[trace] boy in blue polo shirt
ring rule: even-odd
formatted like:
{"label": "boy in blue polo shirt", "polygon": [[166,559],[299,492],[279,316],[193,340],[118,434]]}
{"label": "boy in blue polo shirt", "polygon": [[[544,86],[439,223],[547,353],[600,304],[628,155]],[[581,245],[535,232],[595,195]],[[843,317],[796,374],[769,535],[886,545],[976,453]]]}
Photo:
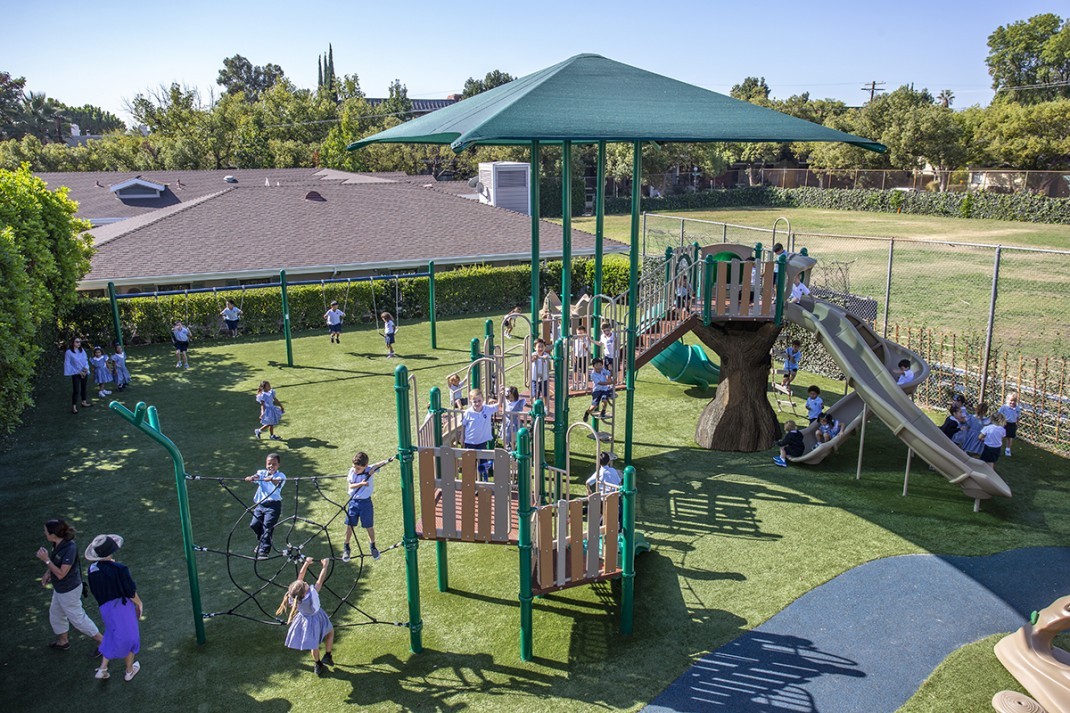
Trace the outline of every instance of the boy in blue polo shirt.
{"label": "boy in blue polo shirt", "polygon": [[602,358],[595,358],[592,362],[592,369],[590,373],[590,382],[592,386],[592,397],[591,404],[584,414],[584,421],[600,407],[599,418],[605,418],[607,404],[614,399],[615,395],[613,375],[604,368],[604,362]]}
{"label": "boy in blue polo shirt", "polygon": [[280,458],[279,453],[271,453],[266,456],[265,467],[254,474],[246,477],[244,481],[257,483],[250,527],[258,538],[258,544],[254,551],[255,557],[268,557],[271,552],[273,531],[281,515],[281,491],[287,477],[279,470]]}
{"label": "boy in blue polo shirt", "polygon": [[380,468],[392,461],[394,457],[369,465],[369,455],[362,451],[355,454],[347,478],[349,498],[347,505],[345,522],[346,526],[342,557],[342,562],[349,562],[351,558],[350,543],[355,527],[360,526],[364,527],[368,533],[371,555],[374,560],[380,560],[380,553],[376,546],[374,528],[374,510],[372,501],[373,487],[373,476]]}

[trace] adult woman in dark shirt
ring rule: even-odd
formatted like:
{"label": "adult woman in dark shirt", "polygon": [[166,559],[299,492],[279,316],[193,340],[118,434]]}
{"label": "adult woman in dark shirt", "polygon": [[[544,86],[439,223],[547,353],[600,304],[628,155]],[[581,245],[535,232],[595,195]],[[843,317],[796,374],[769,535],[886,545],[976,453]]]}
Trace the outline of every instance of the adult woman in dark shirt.
{"label": "adult woman in dark shirt", "polygon": [[[100,643],[102,636],[94,622],[87,615],[82,604],[83,585],[79,563],[77,546],[74,540],[75,529],[61,519],[51,519],[44,524],[44,535],[52,545],[51,550],[42,546],[35,555],[46,565],[46,571],[41,580],[42,587],[52,584],[53,593],[49,613],[50,623],[57,639],[48,645],[53,649],[64,651],[70,649],[69,630],[71,626]],[[94,647],[93,656],[99,655],[99,651]]]}
{"label": "adult woman in dark shirt", "polygon": [[134,660],[140,649],[140,637],[138,621],[143,613],[143,606],[128,568],[124,565],[114,561],[114,555],[123,544],[123,538],[116,534],[96,536],[85,552],[85,559],[91,562],[88,573],[89,587],[99,606],[104,625],[104,636],[100,646],[102,660],[95,674],[96,679],[109,679],[108,664],[110,659],[124,658],[126,666],[125,681],[131,681],[140,669],[140,663]]}

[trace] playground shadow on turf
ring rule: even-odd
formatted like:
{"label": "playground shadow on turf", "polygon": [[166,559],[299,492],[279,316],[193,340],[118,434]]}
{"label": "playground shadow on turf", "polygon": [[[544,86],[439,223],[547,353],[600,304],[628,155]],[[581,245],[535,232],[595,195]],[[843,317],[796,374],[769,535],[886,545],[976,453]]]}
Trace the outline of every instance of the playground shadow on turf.
{"label": "playground shadow on turf", "polygon": [[771,710],[788,710],[801,713],[816,712],[815,702],[803,685],[823,676],[846,676],[860,679],[866,676],[855,661],[815,647],[810,640],[798,637],[757,632],[747,632],[730,643],[704,656],[689,670],[653,701],[645,710],[653,712],[669,710],[685,713],[698,713],[719,710],[734,713],[767,712]]}

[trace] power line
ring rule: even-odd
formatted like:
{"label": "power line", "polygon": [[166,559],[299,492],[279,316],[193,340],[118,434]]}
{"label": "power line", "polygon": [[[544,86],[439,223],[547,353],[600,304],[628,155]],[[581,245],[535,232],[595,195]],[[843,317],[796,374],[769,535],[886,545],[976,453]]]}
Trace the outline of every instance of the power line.
{"label": "power line", "polygon": [[860,89],[863,91],[868,91],[870,95],[869,99],[872,103],[876,92],[882,92],[887,91],[882,86],[887,82],[881,81],[874,81],[876,80],[870,82],[868,86],[864,86]]}
{"label": "power line", "polygon": [[1060,81],[1027,85],[1002,86],[996,89],[994,93],[998,93],[1002,91],[1012,91],[1053,88],[1065,86],[1070,86],[1070,80],[1062,80]]}

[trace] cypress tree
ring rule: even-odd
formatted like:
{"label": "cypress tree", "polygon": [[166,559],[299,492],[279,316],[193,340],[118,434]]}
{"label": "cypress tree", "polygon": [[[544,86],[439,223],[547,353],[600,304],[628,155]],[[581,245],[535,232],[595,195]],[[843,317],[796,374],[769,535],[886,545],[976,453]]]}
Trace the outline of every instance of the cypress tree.
{"label": "cypress tree", "polygon": [[318,79],[318,83],[317,85],[319,89],[323,89],[323,75],[322,56],[317,56]]}

